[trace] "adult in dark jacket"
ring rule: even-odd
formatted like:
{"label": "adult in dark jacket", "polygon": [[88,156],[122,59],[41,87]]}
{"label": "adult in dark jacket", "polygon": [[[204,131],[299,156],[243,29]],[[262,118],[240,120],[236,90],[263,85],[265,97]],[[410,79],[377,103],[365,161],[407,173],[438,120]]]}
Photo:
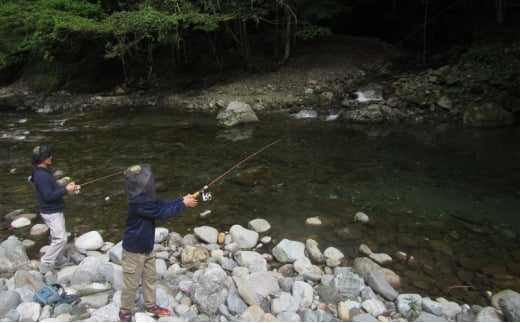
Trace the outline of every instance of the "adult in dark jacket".
{"label": "adult in dark jacket", "polygon": [[58,268],[68,263],[68,258],[63,255],[63,251],[67,242],[67,234],[63,210],[65,205],[63,197],[77,188],[73,181],[64,186],[59,186],[48,168],[52,164],[51,145],[42,145],[34,148],[32,152],[31,159],[34,167],[31,178],[35,188],[35,197],[39,206],[40,215],[45,222],[49,229],[51,237],[51,243],[44,255],[40,258],[39,268],[42,273]]}
{"label": "adult in dark jacket", "polygon": [[121,297],[121,305],[119,315],[120,321],[128,322],[132,321],[132,313],[135,309],[135,302],[137,290],[141,283],[146,313],[156,316],[169,316],[171,311],[156,304],[156,260],[154,248],[155,230],[155,221],[168,219],[180,213],[187,207],[194,207],[198,204],[196,195],[190,194],[172,200],[166,201],[157,198],[153,176],[150,166],[146,164],[130,166],[124,173],[123,180],[127,196],[128,206],[128,212],[126,222],[126,227],[123,239],[123,252],[122,256],[123,276],[123,283]]}

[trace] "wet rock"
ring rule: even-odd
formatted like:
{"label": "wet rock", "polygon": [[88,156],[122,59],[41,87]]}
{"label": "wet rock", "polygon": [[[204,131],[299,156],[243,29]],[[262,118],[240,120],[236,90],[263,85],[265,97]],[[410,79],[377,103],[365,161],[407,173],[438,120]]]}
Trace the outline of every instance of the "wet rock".
{"label": "wet rock", "polygon": [[391,301],[395,300],[398,294],[398,292],[385,280],[383,276],[382,276],[376,272],[370,272],[367,273],[364,277],[366,283],[371,287],[379,294],[385,298]]}
{"label": "wet rock", "polygon": [[270,231],[271,229],[269,222],[264,219],[253,219],[248,223],[248,227],[249,229],[257,232],[260,234],[264,234]]}
{"label": "wet rock", "polygon": [[226,109],[217,115],[218,124],[222,126],[229,127],[234,126],[240,124],[244,124],[258,122],[259,120],[257,116],[249,104],[242,102],[238,101],[234,101],[229,103]]}
{"label": "wet rock", "polygon": [[354,221],[362,223],[368,223],[369,221],[369,217],[363,212],[357,212],[354,216]]}
{"label": "wet rock", "polygon": [[318,246],[318,242],[312,239],[307,239],[305,243],[305,250],[309,256],[314,262],[321,263],[325,262],[325,257],[321,251]]}
{"label": "wet rock", "polygon": [[503,125],[509,125],[514,122],[514,118],[512,113],[493,103],[484,103],[480,104],[475,104],[469,108],[467,110],[464,114],[463,119],[464,124],[467,125],[477,127],[491,127]]}
{"label": "wet rock", "polygon": [[317,216],[315,217],[307,218],[305,222],[306,225],[315,226],[319,226],[323,223],[322,222],[319,216]]}

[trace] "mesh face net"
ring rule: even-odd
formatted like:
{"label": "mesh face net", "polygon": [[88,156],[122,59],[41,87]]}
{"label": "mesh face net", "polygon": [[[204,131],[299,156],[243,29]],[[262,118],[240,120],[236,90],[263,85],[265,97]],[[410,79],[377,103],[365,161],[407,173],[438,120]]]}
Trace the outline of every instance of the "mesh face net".
{"label": "mesh face net", "polygon": [[156,195],[154,178],[150,166],[145,164],[144,164],[130,166],[124,173],[123,180],[127,196],[128,203],[143,203],[157,200],[157,195]]}

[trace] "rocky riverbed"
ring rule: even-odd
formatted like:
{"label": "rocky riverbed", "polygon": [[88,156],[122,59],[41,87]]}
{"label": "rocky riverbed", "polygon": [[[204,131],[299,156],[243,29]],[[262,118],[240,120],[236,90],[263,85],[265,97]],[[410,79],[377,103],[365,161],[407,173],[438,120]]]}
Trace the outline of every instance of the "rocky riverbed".
{"label": "rocky riverbed", "polygon": [[[157,292],[158,304],[172,310],[172,315],[158,319],[147,316],[142,309],[142,296],[138,294],[137,309],[134,316],[135,321],[334,321],[520,321],[520,294],[511,290],[505,290],[489,296],[489,306],[460,304],[441,297],[432,299],[428,296],[400,290],[400,277],[384,265],[393,260],[389,255],[374,253],[365,245],[359,246],[359,258],[347,259],[341,251],[332,246],[319,246],[316,241],[310,238],[303,242],[270,236],[271,226],[266,220],[256,219],[249,222],[247,228],[234,224],[226,233],[209,226],[195,227],[193,232],[184,236],[161,227],[157,227],[155,235],[157,261],[156,265],[159,282]],[[26,250],[34,246],[34,242],[11,236],[0,244],[0,318],[5,321],[117,321],[122,280],[121,255],[123,242],[106,242],[98,231],[90,231],[80,236],[67,246],[66,253],[73,261],[73,265],[43,275],[37,269],[38,260],[28,258]],[[75,305],[42,306],[34,301],[34,295],[43,285],[61,283],[69,294],[80,295],[81,301]],[[31,228],[31,235],[48,235],[46,226],[37,224]],[[316,219],[308,218],[309,225],[319,225]],[[359,221],[363,221],[363,214],[359,214]]]}

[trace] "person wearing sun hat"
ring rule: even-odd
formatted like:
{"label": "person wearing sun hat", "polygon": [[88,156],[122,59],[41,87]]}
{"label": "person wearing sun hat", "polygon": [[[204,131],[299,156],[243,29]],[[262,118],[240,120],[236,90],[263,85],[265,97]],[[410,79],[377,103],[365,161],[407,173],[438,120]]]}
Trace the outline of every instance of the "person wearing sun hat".
{"label": "person wearing sun hat", "polygon": [[140,164],[128,167],[124,173],[123,178],[128,204],[128,211],[126,221],[126,226],[123,239],[122,265],[123,269],[123,285],[121,291],[121,304],[119,314],[119,320],[123,322],[131,322],[135,304],[137,290],[141,284],[145,307],[145,312],[155,317],[164,316],[169,316],[171,311],[156,304],[156,289],[157,285],[156,266],[156,257],[154,248],[155,230],[155,221],[168,219],[175,216],[184,211],[186,207],[194,207],[198,204],[196,195],[190,194],[167,201],[159,199],[156,194],[154,177],[149,164]]}
{"label": "person wearing sun hat", "polygon": [[67,233],[65,224],[64,209],[65,203],[63,197],[69,193],[73,192],[77,187],[73,181],[64,186],[59,186],[48,167],[52,164],[52,150],[50,145],[42,145],[36,147],[32,150],[31,159],[33,167],[33,171],[30,180],[34,185],[35,191],[35,195],[39,208],[40,215],[49,228],[51,239],[51,244],[45,253],[40,259],[39,270],[44,273],[63,266],[69,263],[69,259],[63,255],[63,251],[67,243]]}

